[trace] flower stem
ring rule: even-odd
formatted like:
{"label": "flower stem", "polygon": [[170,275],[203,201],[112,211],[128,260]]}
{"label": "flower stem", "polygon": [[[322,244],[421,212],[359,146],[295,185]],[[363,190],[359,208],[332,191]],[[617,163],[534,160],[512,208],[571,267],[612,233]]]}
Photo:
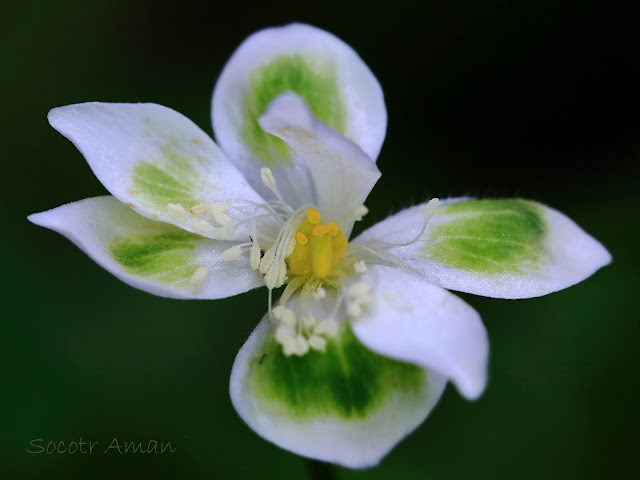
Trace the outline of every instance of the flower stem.
{"label": "flower stem", "polygon": [[338,480],[337,471],[332,464],[326,463],[311,459],[305,459],[308,475],[309,480]]}

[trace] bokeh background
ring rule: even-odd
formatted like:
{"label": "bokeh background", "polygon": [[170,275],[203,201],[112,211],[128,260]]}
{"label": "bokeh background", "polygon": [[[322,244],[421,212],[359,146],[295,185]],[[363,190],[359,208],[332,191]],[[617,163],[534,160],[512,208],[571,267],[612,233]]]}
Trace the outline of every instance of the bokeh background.
{"label": "bokeh background", "polygon": [[[88,0],[30,1],[1,2],[0,17],[1,317],[0,478],[214,478],[300,479],[305,475],[305,462],[255,436],[236,415],[227,396],[228,378],[234,355],[265,310],[265,290],[217,302],[174,301],[136,291],[105,272],[63,237],[27,223],[26,215],[106,192],[73,146],[46,124],[46,113],[52,107],[87,101],[153,101],[179,110],[211,134],[209,107],[214,82],[229,55],[246,36],[259,28],[299,20],[333,31],[357,50],[377,76],[385,92],[389,116],[387,139],[378,163],[384,175],[369,200],[364,227],[416,201],[453,195],[526,196],[563,210],[611,250],[615,262],[580,285],[550,296],[518,302],[463,296],[483,315],[491,340],[490,384],[483,398],[470,404],[450,386],[432,416],[373,470],[355,472],[339,469],[340,479],[640,479],[638,271],[638,172],[640,136],[637,17],[616,2],[538,0],[534,1],[314,2],[190,2]],[[105,445],[113,439],[171,441],[178,451],[171,455],[28,455],[29,440],[77,441],[81,438]]]}

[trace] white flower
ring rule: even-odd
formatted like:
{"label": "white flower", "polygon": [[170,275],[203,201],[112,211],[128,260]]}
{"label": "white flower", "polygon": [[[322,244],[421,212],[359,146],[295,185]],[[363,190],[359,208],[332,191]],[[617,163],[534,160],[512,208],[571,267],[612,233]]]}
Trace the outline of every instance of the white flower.
{"label": "white flower", "polygon": [[[393,215],[349,241],[352,228],[367,212],[364,202],[380,175],[375,163],[386,131],[386,113],[382,92],[374,76],[353,50],[331,34],[306,25],[291,25],[256,32],[239,47],[223,71],[213,95],[213,124],[219,146],[181,114],[160,105],[88,103],[57,108],[49,113],[49,123],[77,146],[100,181],[114,195],[87,199],[28,217],[34,223],[63,233],[109,272],[137,288],[165,297],[212,299],[227,297],[264,285],[268,286],[270,310],[239,352],[231,376],[231,399],[240,416],[260,435],[282,447],[302,455],[357,468],[375,465],[395,444],[424,420],[450,380],[467,399],[478,398],[486,386],[488,337],[477,312],[444,288],[499,298],[525,298],[547,294],[580,282],[611,260],[607,251],[563,214],[535,202],[517,199],[486,200],[456,199],[440,202],[436,199]],[[285,287],[278,301],[272,302],[272,290]]]}

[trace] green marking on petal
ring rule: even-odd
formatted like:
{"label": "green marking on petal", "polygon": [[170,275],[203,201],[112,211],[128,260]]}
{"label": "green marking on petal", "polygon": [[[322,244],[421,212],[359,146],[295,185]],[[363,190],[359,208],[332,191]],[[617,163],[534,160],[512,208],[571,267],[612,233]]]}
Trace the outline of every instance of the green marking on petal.
{"label": "green marking on petal", "polygon": [[202,239],[200,236],[180,231],[175,233],[151,234],[139,234],[117,238],[110,244],[109,249],[112,256],[128,273],[141,277],[153,278],[163,283],[173,284],[186,287],[198,266],[194,264],[195,254],[194,250]]}
{"label": "green marking on petal", "polygon": [[250,360],[248,374],[251,393],[256,399],[266,402],[279,413],[302,420],[309,420],[321,417],[330,417],[351,420],[362,420],[396,394],[412,397],[418,402],[423,397],[426,384],[426,372],[419,367],[387,358],[372,352],[357,341],[350,328],[346,325],[337,338],[329,340],[325,353],[311,350],[303,356],[285,356],[271,332],[262,347]]}
{"label": "green marking on petal", "polygon": [[496,200],[473,200],[450,203],[441,207],[436,217],[448,217],[432,225],[429,230],[429,240],[425,247],[428,257],[441,263],[463,270],[487,274],[519,273],[528,267],[533,267],[543,254],[543,243],[546,232],[546,224],[542,210],[536,203],[519,199],[500,199]]}
{"label": "green marking on petal", "polygon": [[347,118],[347,112],[342,100],[334,64],[329,58],[325,60],[294,55],[282,55],[255,69],[250,75],[248,90],[244,100],[244,113],[243,138],[250,147],[254,155],[262,159],[267,165],[272,166],[281,161],[290,161],[286,143],[280,139],[264,132],[258,124],[258,120],[264,113],[270,102],[280,94],[291,90],[303,98],[312,112],[318,119],[341,133],[345,133]]}
{"label": "green marking on petal", "polygon": [[133,188],[130,192],[143,204],[149,207],[164,210],[169,203],[179,204],[187,210],[201,201],[194,195],[194,191],[206,191],[211,188],[198,174],[192,162],[203,162],[200,158],[192,158],[180,153],[174,146],[168,145],[163,149],[162,157],[151,161],[143,161],[135,165],[133,172]]}

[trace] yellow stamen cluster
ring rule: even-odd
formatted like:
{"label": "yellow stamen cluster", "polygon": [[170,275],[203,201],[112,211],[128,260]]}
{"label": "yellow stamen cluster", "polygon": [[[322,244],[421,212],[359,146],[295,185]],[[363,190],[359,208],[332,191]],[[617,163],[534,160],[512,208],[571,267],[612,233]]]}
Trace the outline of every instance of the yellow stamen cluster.
{"label": "yellow stamen cluster", "polygon": [[321,279],[327,277],[332,269],[333,262],[343,256],[347,247],[347,240],[334,221],[326,225],[321,224],[321,216],[319,211],[313,207],[307,210],[307,218],[301,223],[296,232],[296,242],[292,253],[287,259],[289,273],[294,276],[303,276],[312,275]]}

